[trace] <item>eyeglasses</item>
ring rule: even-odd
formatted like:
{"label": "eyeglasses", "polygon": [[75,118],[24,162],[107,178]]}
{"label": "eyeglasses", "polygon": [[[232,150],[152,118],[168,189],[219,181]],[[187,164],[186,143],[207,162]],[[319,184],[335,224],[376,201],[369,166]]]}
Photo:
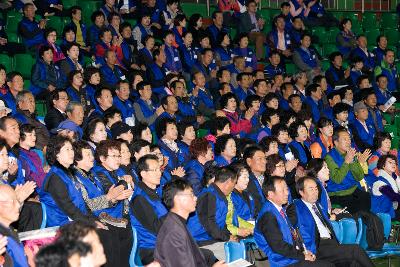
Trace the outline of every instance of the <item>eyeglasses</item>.
{"label": "eyeglasses", "polygon": [[181,196],[188,196],[193,198],[196,196],[192,193],[179,193],[176,195]]}

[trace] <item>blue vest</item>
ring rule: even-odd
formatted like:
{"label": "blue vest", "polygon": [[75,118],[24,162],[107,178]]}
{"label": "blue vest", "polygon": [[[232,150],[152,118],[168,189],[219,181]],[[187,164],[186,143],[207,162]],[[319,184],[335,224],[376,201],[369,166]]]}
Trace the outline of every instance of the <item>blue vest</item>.
{"label": "blue vest", "polygon": [[181,72],[182,70],[182,66],[178,50],[174,47],[165,45],[164,51],[166,56],[166,59],[165,66],[168,71],[177,72]]}
{"label": "blue vest", "polygon": [[328,193],[325,188],[324,186],[319,179],[316,179],[317,184],[318,182],[319,188],[321,193],[320,194],[319,203],[324,211],[327,213],[329,213],[329,197]]}
{"label": "blue vest", "polygon": [[6,93],[6,94],[0,96],[3,101],[5,102],[6,106],[12,110],[12,112],[13,116],[16,112],[16,101],[14,97],[8,89]]}
{"label": "blue vest", "polygon": [[215,54],[216,53],[220,56],[220,60],[221,60],[223,64],[221,65],[225,66],[228,65],[232,63],[232,61],[234,54],[233,50],[230,48],[229,47],[227,48],[226,49],[220,46],[214,49]]}
{"label": "blue vest", "polygon": [[308,54],[304,49],[300,47],[295,50],[299,53],[299,54],[302,60],[305,64],[311,68],[315,68],[318,66],[317,63],[317,56],[313,48],[308,48]]}
{"label": "blue vest", "polygon": [[[297,152],[299,156],[299,163],[304,166],[306,166],[308,162],[308,160],[306,152],[304,147],[298,142],[294,140],[288,144],[293,147]],[[304,143],[305,148],[309,150],[310,145],[309,144],[306,140]]]}
{"label": "blue vest", "polygon": [[[215,206],[216,210],[214,217],[216,223],[221,230],[226,228],[226,217],[228,210],[227,199],[220,196],[217,190],[215,185],[210,185],[207,189],[203,191],[199,198],[200,198],[207,193],[214,195],[216,200]],[[203,225],[202,225],[196,212],[194,216],[189,217],[187,225],[190,232],[194,238],[198,242],[212,240],[213,239],[207,232]]]}
{"label": "blue vest", "polygon": [[246,67],[250,67],[254,69],[253,70],[257,69],[257,60],[256,56],[254,52],[251,48],[244,48],[236,47],[235,49],[234,47],[233,53],[237,56],[241,56],[245,57],[245,63]]}
{"label": "blue vest", "polygon": [[170,171],[171,171],[180,166],[180,164],[183,160],[182,156],[180,151],[176,152],[172,151],[161,139],[158,141],[158,145],[163,155],[168,157],[169,158],[167,167],[165,168],[167,169]]}
{"label": "blue vest", "polygon": [[[160,94],[160,93],[165,91],[164,89],[165,83],[164,85],[166,75],[164,70],[161,68],[155,63],[151,64],[152,65],[147,66],[147,71],[145,72],[151,72],[153,76],[154,80],[149,81],[152,83],[152,89],[154,93]],[[156,83],[157,85],[162,84],[162,86],[156,86],[155,87]],[[151,78],[149,77],[151,76],[147,75],[148,78]]]}
{"label": "blue vest", "polygon": [[321,148],[321,157],[323,160],[328,152],[320,137],[317,137],[315,140],[315,142],[319,144]]}
{"label": "blue vest", "polygon": [[[351,171],[348,171],[348,172],[343,180],[340,184],[335,183],[331,180],[328,181],[327,186],[327,191],[330,192],[334,192],[346,190],[355,186],[358,186],[359,183],[355,179]],[[344,159],[334,147],[328,154],[329,155],[330,155],[339,168],[343,165],[344,161]]]}
{"label": "blue vest", "polygon": [[114,66],[114,70],[113,70],[107,65],[103,65],[100,69],[100,70],[103,75],[105,82],[113,86],[115,86],[118,82],[118,81],[122,80],[122,79],[124,75],[120,69],[117,65]]}
{"label": "blue vest", "polygon": [[374,90],[377,100],[377,106],[382,105],[384,105],[392,96],[392,95],[389,90],[385,90],[384,94],[379,88],[375,88],[375,90]]}
{"label": "blue vest", "polygon": [[267,78],[272,79],[277,75],[281,75],[280,74],[284,75],[286,72],[284,66],[279,65],[277,66],[276,67],[271,64],[268,64],[264,69],[264,73]]}
{"label": "blue vest", "polygon": [[359,47],[356,48],[351,51],[351,56],[354,57],[358,57],[362,58],[365,68],[366,66],[369,70],[370,69],[375,67],[375,58],[373,54],[370,52],[368,50],[366,55],[363,50]]}
{"label": "blue vest", "polygon": [[9,157],[13,157],[16,158],[18,167],[17,174],[16,178],[10,185],[14,187],[19,184],[21,184],[20,185],[25,183],[25,178],[21,162],[12,151],[9,151],[8,153]]}
{"label": "blue vest", "polygon": [[298,16],[302,18],[304,21],[305,16],[304,15],[304,10],[303,6],[299,4],[297,0],[291,0],[290,3],[292,3],[295,9],[295,11],[296,13],[298,9],[303,8],[301,12]]}
{"label": "blue vest", "polygon": [[[84,177],[80,172],[76,172],[75,174],[80,183],[84,186],[87,192],[90,199],[96,198],[98,197],[106,194],[101,183],[94,171],[91,171],[94,179],[92,182],[88,177]],[[105,212],[115,218],[122,218],[123,210],[123,201],[119,201],[115,206],[105,209],[98,210],[94,211],[92,211],[95,216],[99,216],[100,212]],[[108,176],[109,176],[108,172],[101,172],[103,173]]]}
{"label": "blue vest", "polygon": [[[88,214],[85,203],[80,190],[76,187],[73,181],[67,175],[64,171],[55,166],[52,166],[43,183],[45,185],[50,176],[53,174],[57,175],[64,183],[66,187],[71,201],[83,214]],[[61,226],[67,223],[71,220],[65,213],[57,204],[54,200],[50,193],[40,189],[40,197],[41,201],[46,205],[47,211],[47,227],[57,226]]]}
{"label": "blue vest", "polygon": [[221,155],[217,155],[219,156],[216,156],[214,160],[216,163],[218,167],[224,167],[229,165],[230,163]]}
{"label": "blue vest", "polygon": [[397,82],[398,76],[396,67],[394,66],[389,70],[385,68],[382,68],[382,74],[383,74],[387,77],[388,81],[388,83],[387,87],[390,92],[393,92],[397,90]]}
{"label": "blue vest", "polygon": [[[271,34],[274,45],[274,48],[277,49],[278,47],[278,34],[277,30],[273,30],[270,34]],[[291,39],[289,33],[288,34],[285,30],[284,35],[284,40],[285,48],[287,49],[291,44]]]}
{"label": "blue vest", "polygon": [[290,245],[294,245],[293,238],[291,233],[289,224],[289,220],[286,215],[286,220],[284,219],[276,208],[270,201],[266,201],[263,206],[259,214],[257,219],[256,224],[254,231],[254,238],[258,246],[268,257],[269,263],[271,267],[278,267],[290,265],[298,262],[298,260],[290,258],[287,258],[277,252],[273,251],[272,249],[265,239],[263,234],[259,228],[259,224],[258,222],[261,217],[266,213],[271,213],[275,216],[284,241]]}
{"label": "blue vest", "polygon": [[353,126],[360,140],[371,147],[373,146],[373,141],[375,134],[375,130],[374,125],[369,122],[367,118],[366,124],[368,128],[368,132],[367,132],[362,124],[356,119],[353,124]]}
{"label": "blue vest", "polygon": [[[41,81],[45,81],[49,82],[49,79],[47,69],[43,60],[37,60],[35,64],[39,69],[39,73],[40,77],[39,78]],[[43,88],[38,86],[33,83],[31,83],[29,89],[32,93],[35,97],[36,96],[46,90],[47,90],[47,88]],[[54,66],[55,73],[56,79],[59,78],[60,78],[60,73],[57,66]],[[55,82],[61,82],[56,80]]]}
{"label": "blue vest", "polygon": [[307,96],[305,101],[306,103],[311,109],[313,120],[314,123],[317,123],[321,117],[321,114],[323,110],[323,104],[321,100],[319,100],[317,104],[315,101],[310,97],[312,96]]}
{"label": "blue vest", "polygon": [[247,93],[241,86],[238,86],[233,92],[236,96],[240,103],[240,101],[243,101],[244,102],[246,98],[249,94],[249,89],[247,89]]}
{"label": "blue vest", "polygon": [[[304,202],[300,199],[297,199],[293,202],[296,208],[297,218],[297,225],[296,225],[299,229],[305,245],[308,250],[315,254],[316,254],[317,250],[315,241],[316,237],[315,235],[316,231],[316,225],[313,217],[310,211]],[[324,218],[326,223],[330,223],[328,216],[327,218],[327,213],[323,211],[321,206],[317,202],[316,205],[319,205],[322,212],[320,212]]]}
{"label": "blue vest", "polygon": [[[371,110],[368,111],[369,115],[367,121],[367,125],[372,125],[374,129],[375,132],[382,132],[384,131],[384,127],[383,125],[381,112],[377,107],[376,109],[371,111]],[[371,113],[374,112],[376,117],[376,126],[375,124]]]}
{"label": "blue vest", "polygon": [[16,267],[26,267],[30,266],[28,264],[23,245],[15,240],[12,236],[8,236],[7,238],[8,242],[6,249],[7,254],[10,256],[13,262],[13,266]]}
{"label": "blue vest", "polygon": [[[155,247],[157,237],[156,234],[150,232],[134,217],[131,212],[131,223],[133,227],[137,230],[138,246],[140,248],[147,249],[151,249]],[[160,199],[155,200],[155,201],[150,198],[147,193],[138,186],[136,186],[135,189],[136,192],[134,197],[141,196],[145,198],[152,207],[158,218],[160,218],[169,212],[167,210]]]}
{"label": "blue vest", "polygon": [[188,73],[190,73],[193,66],[197,60],[198,56],[197,55],[197,49],[194,47],[189,47],[189,48],[184,45],[180,45],[179,48],[181,61],[182,61],[183,70]]}
{"label": "blue vest", "polygon": [[183,27],[182,30],[182,35],[179,32],[176,26],[175,25],[172,29],[173,34],[174,32],[175,40],[178,46],[184,45],[183,44],[183,40],[182,36],[186,31],[187,31],[186,28]]}
{"label": "blue vest", "polygon": [[343,35],[342,36],[345,42],[349,42],[350,40],[350,38],[346,36],[345,32],[343,31],[342,31],[337,35],[336,40],[337,47],[340,53],[342,53],[342,55],[347,56],[351,51],[351,47],[340,46],[339,43],[338,39],[339,35]]}
{"label": "blue vest", "polygon": [[375,56],[375,60],[376,66],[380,66],[385,54],[385,50],[384,50],[379,47],[375,47],[377,48],[374,48],[372,52]]}
{"label": "blue vest", "polygon": [[177,143],[183,159],[182,165],[185,166],[185,164],[189,162],[191,158],[191,155],[189,149],[189,145],[188,145],[182,141],[178,141]]}
{"label": "blue vest", "polygon": [[123,120],[124,122],[127,118],[134,117],[134,111],[132,102],[128,99],[128,100],[123,101],[116,96],[113,99],[113,104],[117,109],[121,111]]}
{"label": "blue vest", "polygon": [[246,201],[243,196],[234,190],[231,194],[231,197],[232,203],[234,207],[233,222],[232,222],[234,226],[239,227],[238,218],[240,218],[244,220],[254,220],[255,212],[254,200],[252,196],[246,191],[242,192],[242,194],[247,194],[249,199],[249,202]]}
{"label": "blue vest", "polygon": [[[153,108],[150,108],[146,102],[142,99],[140,98],[138,99],[137,99],[136,103],[139,104],[139,105],[144,117],[146,118],[150,117],[155,114],[156,109],[153,105]],[[154,130],[154,123],[151,125],[149,125],[149,127],[153,132]]]}
{"label": "blue vest", "polygon": [[198,197],[203,188],[202,182],[203,178],[204,171],[204,167],[198,160],[194,159],[188,162],[188,163],[184,165],[185,171],[185,178],[191,185],[193,189],[194,194]]}
{"label": "blue vest", "polygon": [[[393,203],[386,195],[382,194],[379,196],[372,194],[371,195],[371,211],[374,213],[388,213],[391,215],[391,219],[395,217],[395,212],[393,207]],[[388,180],[381,176],[380,176],[376,178],[375,182],[380,181],[391,187],[391,185]]]}

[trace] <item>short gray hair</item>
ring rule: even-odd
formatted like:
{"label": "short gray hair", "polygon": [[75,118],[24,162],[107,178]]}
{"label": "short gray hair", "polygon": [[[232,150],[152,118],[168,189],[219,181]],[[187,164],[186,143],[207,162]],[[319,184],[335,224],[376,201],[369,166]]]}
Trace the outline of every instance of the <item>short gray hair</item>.
{"label": "short gray hair", "polygon": [[32,92],[27,90],[24,90],[20,92],[19,91],[16,97],[16,102],[17,104],[25,100],[26,96],[29,94],[33,96]]}
{"label": "short gray hair", "polygon": [[75,101],[70,101],[67,106],[66,109],[66,111],[64,112],[68,113],[72,113],[74,109],[76,106],[80,106],[84,109],[83,105],[79,102]]}

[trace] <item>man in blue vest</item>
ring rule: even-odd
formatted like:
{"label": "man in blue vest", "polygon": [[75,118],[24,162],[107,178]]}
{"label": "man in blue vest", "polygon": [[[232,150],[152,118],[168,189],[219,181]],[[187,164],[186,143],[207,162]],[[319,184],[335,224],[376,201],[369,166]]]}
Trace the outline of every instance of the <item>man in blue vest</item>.
{"label": "man in blue vest", "polygon": [[237,237],[231,234],[227,228],[226,222],[226,218],[228,211],[228,202],[226,197],[233,191],[237,178],[234,172],[228,167],[224,167],[217,173],[213,184],[212,184],[199,195],[195,215],[189,218],[188,227],[195,240],[202,245],[213,245],[215,256],[219,259],[224,258],[224,254],[219,253],[221,250],[219,245],[223,246],[223,242],[230,241],[237,241]]}
{"label": "man in blue vest", "polygon": [[298,227],[304,243],[306,250],[314,254],[318,260],[328,261],[335,264],[344,264],[347,266],[359,266],[368,267],[374,265],[365,252],[359,245],[353,244],[339,244],[336,236],[329,219],[327,211],[322,208],[318,201],[319,193],[317,182],[313,177],[301,177],[296,184],[296,189],[301,196],[301,199],[297,199],[287,209],[288,216],[292,224]]}
{"label": "man in blue vest", "polygon": [[300,47],[295,49],[293,55],[293,62],[299,70],[306,72],[308,80],[312,80],[313,78],[321,73],[321,64],[318,58],[317,52],[311,47],[311,35],[307,33],[302,35],[300,43],[301,43]]}
{"label": "man in blue vest", "polygon": [[10,226],[11,224],[19,219],[20,209],[22,205],[19,201],[15,192],[10,186],[6,185],[0,185],[0,236],[7,236],[7,241],[6,250],[7,254],[11,259],[13,264],[9,266],[29,267],[28,262],[25,254],[23,245],[19,241],[17,236],[13,230]]}
{"label": "man in blue vest", "polygon": [[317,259],[315,253],[309,250],[305,249],[304,245],[298,233],[289,220],[283,207],[288,202],[289,190],[287,185],[283,177],[272,176],[263,183],[263,191],[268,198],[258,216],[254,232],[254,238],[258,246],[268,257],[269,262],[271,266],[327,266],[331,267],[336,266],[331,263]]}
{"label": "man in blue vest", "polygon": [[23,8],[24,14],[23,19],[19,22],[18,27],[18,32],[21,37],[22,35],[24,45],[29,49],[35,50],[38,46],[44,43],[44,29],[46,25],[46,19],[42,19],[38,23],[35,18],[35,7],[33,3],[26,3]]}
{"label": "man in blue vest", "polygon": [[385,52],[384,56],[380,64],[375,67],[374,72],[377,81],[379,75],[383,75],[382,74],[386,76],[388,80],[388,84],[387,89],[391,92],[396,91],[398,87],[399,82],[398,79],[398,72],[396,66],[394,65],[395,55],[394,51],[391,49],[387,49]]}
{"label": "man in blue vest", "polygon": [[347,210],[352,214],[358,211],[369,211],[371,206],[370,194],[361,189],[360,183],[364,178],[364,173],[362,165],[368,164],[365,162],[371,154],[370,150],[368,149],[363,153],[356,153],[355,149],[351,147],[351,140],[349,132],[344,128],[341,127],[336,130],[333,136],[334,148],[326,155],[325,160],[330,171],[331,177],[327,184],[327,190],[333,204],[339,205],[343,208],[347,206]]}
{"label": "man in blue vest", "polygon": [[320,119],[323,112],[322,92],[321,87],[317,84],[310,84],[306,89],[306,94],[307,96],[305,102],[310,108],[312,113],[313,122],[316,124],[319,120]]}
{"label": "man in blue vest", "polygon": [[158,231],[159,231],[163,221],[162,217],[167,214],[167,210],[157,193],[157,188],[160,183],[162,173],[160,167],[157,156],[153,155],[145,155],[138,160],[137,172],[141,179],[135,188],[135,195],[130,204],[131,210],[131,220],[133,227],[137,230],[138,246],[138,250],[141,260],[144,265],[148,264],[154,260],[154,252]]}
{"label": "man in blue vest", "polygon": [[115,93],[116,94],[113,99],[113,103],[117,109],[119,109],[121,113],[123,121],[130,126],[134,126],[135,124],[135,118],[134,113],[133,104],[129,98],[130,94],[129,83],[126,79],[126,81],[119,81],[116,88]]}
{"label": "man in blue vest", "polygon": [[[373,148],[373,140],[377,132],[374,125],[372,121],[369,117],[370,116],[368,108],[364,102],[360,101],[354,105],[354,111],[356,118],[352,125],[352,132],[354,135],[354,139],[356,146],[357,144],[358,149],[362,151],[367,148]],[[375,106],[376,104],[376,97],[372,91],[373,95],[371,98],[375,96]],[[369,95],[364,98],[364,101],[368,99]]]}

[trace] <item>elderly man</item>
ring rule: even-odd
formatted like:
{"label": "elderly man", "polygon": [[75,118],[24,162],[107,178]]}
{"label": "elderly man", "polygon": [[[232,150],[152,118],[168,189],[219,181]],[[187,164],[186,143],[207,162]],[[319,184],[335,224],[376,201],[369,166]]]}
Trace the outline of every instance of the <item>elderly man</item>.
{"label": "elderly man", "polygon": [[7,255],[9,255],[12,261],[12,266],[28,267],[28,262],[26,257],[24,251],[23,245],[19,242],[18,238],[15,233],[10,226],[11,224],[19,219],[21,204],[18,199],[15,191],[10,186],[6,185],[0,185],[0,235],[7,237],[7,242],[6,249]]}

